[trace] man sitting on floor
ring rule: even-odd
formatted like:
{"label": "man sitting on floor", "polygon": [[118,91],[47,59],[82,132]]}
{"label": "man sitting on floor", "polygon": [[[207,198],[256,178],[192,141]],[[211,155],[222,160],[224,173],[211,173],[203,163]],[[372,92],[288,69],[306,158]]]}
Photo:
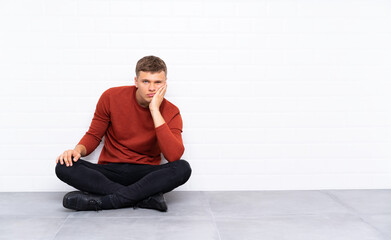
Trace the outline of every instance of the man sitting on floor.
{"label": "man sitting on floor", "polygon": [[[190,164],[184,160],[180,159],[184,151],[182,139],[182,119],[178,108],[170,102],[164,98],[167,88],[166,80],[167,72],[166,64],[160,58],[153,56],[146,56],[137,62],[136,69],[135,86],[126,86],[110,88],[103,93],[99,100],[89,129],[74,149],[66,151],[56,158],[56,174],[60,180],[80,190],[67,193],[63,199],[63,207],[78,210],[89,210],[112,209],[127,207],[137,207],[155,209],[161,211],[167,211],[167,206],[162,194],[170,191],[187,182],[191,174]],[[80,159],[94,151],[101,141],[105,136],[104,145],[97,165]],[[161,152],[169,163],[161,164]]]}

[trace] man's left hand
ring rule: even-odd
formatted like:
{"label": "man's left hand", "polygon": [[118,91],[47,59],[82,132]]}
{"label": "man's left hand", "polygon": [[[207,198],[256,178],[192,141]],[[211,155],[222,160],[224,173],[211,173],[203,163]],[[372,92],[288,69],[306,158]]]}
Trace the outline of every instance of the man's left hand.
{"label": "man's left hand", "polygon": [[149,109],[152,111],[155,110],[159,110],[161,104],[164,98],[164,96],[166,92],[167,88],[167,84],[165,84],[159,89],[153,97],[149,105]]}

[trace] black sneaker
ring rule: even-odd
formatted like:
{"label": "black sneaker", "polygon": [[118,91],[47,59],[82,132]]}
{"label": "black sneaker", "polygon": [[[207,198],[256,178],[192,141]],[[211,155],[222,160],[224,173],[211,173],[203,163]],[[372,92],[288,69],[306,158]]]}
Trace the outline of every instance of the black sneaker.
{"label": "black sneaker", "polygon": [[87,211],[96,210],[94,211],[102,210],[101,204],[102,204],[101,200],[102,196],[98,195],[91,194],[86,192],[77,191],[73,191],[66,194],[63,199],[63,205],[65,208],[72,209],[78,211]]}
{"label": "black sneaker", "polygon": [[154,195],[147,198],[139,202],[135,205],[135,208],[139,208],[154,209],[163,212],[167,212],[167,205],[165,201],[165,199],[162,193],[161,193]]}

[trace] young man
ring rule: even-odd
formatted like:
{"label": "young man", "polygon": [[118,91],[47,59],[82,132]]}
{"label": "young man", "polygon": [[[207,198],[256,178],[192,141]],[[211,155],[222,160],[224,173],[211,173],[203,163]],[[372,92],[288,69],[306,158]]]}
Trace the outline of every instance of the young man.
{"label": "young man", "polygon": [[[162,194],[168,192],[185,183],[191,175],[190,165],[184,160],[180,159],[184,151],[182,139],[182,119],[178,108],[164,98],[167,88],[166,79],[167,71],[166,64],[160,58],[153,56],[146,56],[137,62],[136,69],[135,86],[127,86],[111,88],[105,91],[98,101],[93,119],[88,131],[73,150],[67,150],[56,158],[56,174],[60,180],[80,190],[68,193],[64,196],[63,204],[65,208],[77,210],[89,210],[112,209],[127,207],[137,207],[155,209],[161,211],[167,211],[167,207]],[[98,146],[104,135],[104,145],[97,165],[86,161],[79,158],[89,154]],[[160,165],[162,153],[169,163]]]}

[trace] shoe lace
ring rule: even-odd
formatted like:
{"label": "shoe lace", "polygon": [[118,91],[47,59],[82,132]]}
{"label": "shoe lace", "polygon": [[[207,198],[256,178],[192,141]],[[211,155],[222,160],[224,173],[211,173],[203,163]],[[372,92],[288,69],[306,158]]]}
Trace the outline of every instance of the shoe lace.
{"label": "shoe lace", "polygon": [[93,199],[90,199],[88,202],[88,204],[94,207],[95,209],[95,211],[103,210],[102,209],[100,205],[99,202]]}

